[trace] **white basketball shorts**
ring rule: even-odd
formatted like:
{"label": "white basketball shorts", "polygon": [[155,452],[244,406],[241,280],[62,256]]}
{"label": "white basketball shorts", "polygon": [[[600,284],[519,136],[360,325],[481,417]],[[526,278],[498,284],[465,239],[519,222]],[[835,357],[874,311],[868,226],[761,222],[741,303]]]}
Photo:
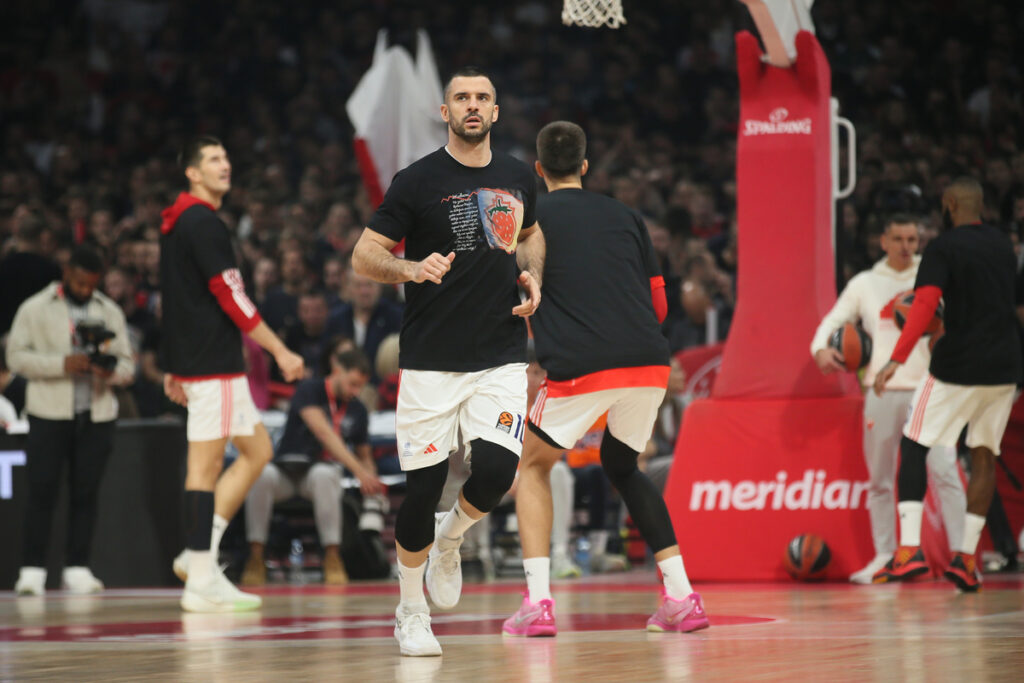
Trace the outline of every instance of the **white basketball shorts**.
{"label": "white basketball shorts", "polygon": [[428,467],[444,460],[463,443],[469,456],[470,441],[482,439],[502,446],[521,456],[526,417],[526,363],[512,363],[477,372],[450,372],[415,370],[402,370],[399,383],[396,422],[396,433],[401,468],[405,471]]}
{"label": "white basketball shorts", "polygon": [[1016,386],[1012,384],[971,386],[945,383],[928,374],[917,388],[912,399],[910,416],[903,430],[903,435],[924,446],[955,446],[963,427],[967,425],[966,445],[970,448],[977,447],[988,447],[998,456],[1002,438],[1011,412]]}
{"label": "white basketball shorts", "polygon": [[579,394],[552,396],[547,381],[539,390],[530,413],[530,422],[537,427],[563,448],[571,448],[587,431],[603,413],[608,412],[607,427],[611,434],[637,452],[643,451],[651,437],[653,427],[666,392],[666,387],[636,386],[614,388]]}
{"label": "white basketball shorts", "polygon": [[187,378],[180,378],[187,400],[187,441],[194,442],[216,440],[228,437],[253,435],[255,426],[260,422],[260,416],[252,400],[246,376],[241,375],[222,379],[203,379],[191,381]]}

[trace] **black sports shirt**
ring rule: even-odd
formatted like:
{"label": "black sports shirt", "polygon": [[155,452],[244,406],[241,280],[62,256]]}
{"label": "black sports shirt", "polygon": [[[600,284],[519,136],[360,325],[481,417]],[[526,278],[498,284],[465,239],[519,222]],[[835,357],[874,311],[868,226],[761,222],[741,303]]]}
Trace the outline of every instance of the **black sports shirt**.
{"label": "black sports shirt", "polygon": [[1019,383],[1022,377],[1022,363],[1015,310],[1015,289],[1016,261],[1011,240],[993,225],[960,225],[931,241],[925,249],[918,271],[915,287],[935,286],[943,292],[945,333],[934,347],[930,367],[930,373],[943,382],[965,385],[990,385]]}
{"label": "black sports shirt", "polygon": [[532,320],[538,360],[552,381],[561,381],[604,370],[669,364],[669,350],[654,310],[651,294],[651,278],[661,278],[660,268],[647,230],[639,214],[612,198],[575,188],[557,190],[538,198],[537,215],[547,244],[542,301]]}
{"label": "black sports shirt", "polygon": [[526,324],[511,312],[519,303],[515,250],[520,229],[534,224],[536,182],[530,167],[511,156],[493,150],[491,162],[485,167],[466,167],[441,148],[397,173],[368,228],[396,241],[405,240],[405,258],[418,262],[432,253],[456,253],[452,266],[439,285],[431,282],[405,284],[406,301],[400,339],[400,366],[405,369],[462,372],[478,371],[509,363],[526,361]]}

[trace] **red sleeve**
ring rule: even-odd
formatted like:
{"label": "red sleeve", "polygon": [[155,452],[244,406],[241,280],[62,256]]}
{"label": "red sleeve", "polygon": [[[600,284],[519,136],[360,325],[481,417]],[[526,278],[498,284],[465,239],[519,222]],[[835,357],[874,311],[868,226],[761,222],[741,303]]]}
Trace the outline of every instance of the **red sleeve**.
{"label": "red sleeve", "polygon": [[668,309],[667,301],[665,291],[665,283],[662,276],[650,277],[650,284],[652,301],[657,318],[659,323],[663,323],[667,315]]}
{"label": "red sleeve", "polygon": [[243,282],[238,269],[234,268],[225,270],[211,278],[208,283],[209,288],[216,298],[220,306],[243,332],[248,333],[257,326],[262,319],[253,303],[245,293]]}
{"label": "red sleeve", "polygon": [[892,360],[900,363],[904,363],[933,318],[940,299],[942,295],[942,290],[932,284],[915,288],[914,300],[901,334],[891,355]]}

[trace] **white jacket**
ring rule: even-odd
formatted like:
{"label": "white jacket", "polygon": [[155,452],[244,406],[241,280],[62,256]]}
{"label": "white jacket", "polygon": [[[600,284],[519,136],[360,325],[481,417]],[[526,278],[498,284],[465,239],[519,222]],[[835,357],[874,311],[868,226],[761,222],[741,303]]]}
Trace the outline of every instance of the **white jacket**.
{"label": "white jacket", "polygon": [[[880,260],[869,270],[863,271],[850,280],[833,307],[818,326],[811,345],[811,353],[827,348],[829,336],[844,323],[860,321],[872,340],[872,352],[870,362],[863,376],[864,387],[871,387],[877,373],[889,360],[901,332],[892,315],[892,305],[899,295],[913,290],[920,258],[915,255],[912,267],[902,271],[897,271],[888,266],[885,259]],[[887,387],[889,389],[913,390],[927,373],[930,360],[928,345],[930,337],[924,336],[917,344],[904,365],[899,367]]]}
{"label": "white jacket", "polygon": [[[32,416],[54,420],[71,420],[74,416],[74,382],[64,369],[64,358],[73,353],[70,314],[59,283],[54,282],[25,301],[16,312],[7,343],[7,362],[10,369],[28,379],[26,394],[26,413]],[[124,313],[117,304],[97,290],[88,303],[87,312],[89,318],[102,321],[116,336],[104,346],[103,351],[115,355],[118,359],[112,376],[109,380],[94,379],[91,405],[92,422],[107,422],[117,418],[118,404],[110,386],[128,384],[134,379],[135,368],[127,333]]]}

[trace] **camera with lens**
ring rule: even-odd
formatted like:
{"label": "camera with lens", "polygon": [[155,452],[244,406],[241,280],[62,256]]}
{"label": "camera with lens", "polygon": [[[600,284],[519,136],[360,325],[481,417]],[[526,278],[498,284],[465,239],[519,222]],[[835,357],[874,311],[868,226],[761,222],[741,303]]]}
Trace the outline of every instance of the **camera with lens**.
{"label": "camera with lens", "polygon": [[106,328],[102,322],[96,321],[83,321],[77,325],[76,330],[79,341],[89,359],[90,363],[109,372],[113,370],[117,363],[117,357],[101,351],[102,345],[116,336],[114,332]]}

